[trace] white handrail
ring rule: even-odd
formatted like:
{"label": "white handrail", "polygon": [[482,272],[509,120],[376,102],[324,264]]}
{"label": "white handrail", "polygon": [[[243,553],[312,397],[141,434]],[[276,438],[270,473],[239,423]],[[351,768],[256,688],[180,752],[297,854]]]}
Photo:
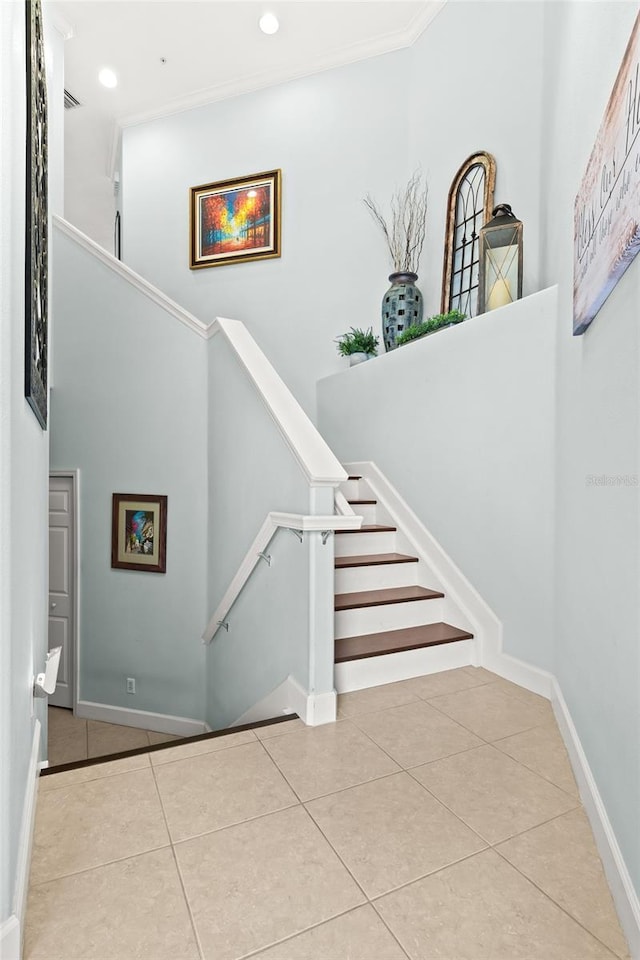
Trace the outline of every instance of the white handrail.
{"label": "white handrail", "polygon": [[146,297],[151,300],[184,325],[205,339],[209,339],[215,332],[215,325],[211,322],[205,323],[187,311],[146,280],[107,251],[70,223],[57,215],[53,215],[52,220],[54,226],[61,232],[82,247],[133,286]]}
{"label": "white handrail", "polygon": [[211,618],[202,636],[202,643],[210,644],[216,633],[224,623],[229,612],[278,528],[294,529],[302,532],[318,532],[354,529],[359,529],[364,519],[360,516],[318,515],[306,515],[272,512],[267,516],[222,599]]}
{"label": "white handrail", "polygon": [[217,317],[214,326],[214,332],[221,331],[229,342],[256,388],[260,397],[311,485],[335,487],[346,480],[348,475],[314,425],[298,403],[241,321]]}

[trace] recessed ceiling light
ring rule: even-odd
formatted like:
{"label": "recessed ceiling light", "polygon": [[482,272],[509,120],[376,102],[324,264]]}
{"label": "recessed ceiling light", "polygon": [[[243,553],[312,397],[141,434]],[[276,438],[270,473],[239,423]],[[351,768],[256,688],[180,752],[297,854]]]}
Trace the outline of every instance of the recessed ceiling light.
{"label": "recessed ceiling light", "polygon": [[99,72],[98,79],[102,85],[108,88],[115,88],[118,82],[117,77],[114,71],[108,68],[104,68]]}
{"label": "recessed ceiling light", "polygon": [[274,13],[266,13],[260,18],[259,25],[262,32],[268,35],[275,34],[279,28],[279,22]]}

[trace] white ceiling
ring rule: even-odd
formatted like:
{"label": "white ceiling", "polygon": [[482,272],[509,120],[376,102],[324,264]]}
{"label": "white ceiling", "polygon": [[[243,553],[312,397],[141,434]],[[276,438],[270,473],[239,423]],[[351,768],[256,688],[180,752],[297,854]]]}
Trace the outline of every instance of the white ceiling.
{"label": "white ceiling", "polygon": [[[45,0],[58,26],[72,35],[65,45],[65,87],[84,105],[66,113],[66,215],[89,233],[80,208],[104,206],[107,201],[105,182],[101,182],[102,198],[86,196],[96,190],[96,177],[103,181],[112,175],[119,127],[407,46],[414,41],[444,4],[442,0],[252,0]],[[279,33],[266,37],[258,28],[258,20],[265,11],[275,12],[280,21]],[[97,76],[101,67],[112,67],[119,79],[118,87],[110,91],[99,84]],[[108,237],[90,236],[111,247],[111,226]]]}

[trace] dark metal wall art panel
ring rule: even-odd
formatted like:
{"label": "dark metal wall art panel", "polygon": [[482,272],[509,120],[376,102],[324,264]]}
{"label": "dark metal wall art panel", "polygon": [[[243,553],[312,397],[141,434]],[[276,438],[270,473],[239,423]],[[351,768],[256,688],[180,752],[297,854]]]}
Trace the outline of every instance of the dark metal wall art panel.
{"label": "dark metal wall art panel", "polygon": [[47,96],[42,11],[40,0],[26,0],[26,117],[26,191],[25,308],[25,395],[43,429],[47,427],[48,371],[48,186],[47,163]]}

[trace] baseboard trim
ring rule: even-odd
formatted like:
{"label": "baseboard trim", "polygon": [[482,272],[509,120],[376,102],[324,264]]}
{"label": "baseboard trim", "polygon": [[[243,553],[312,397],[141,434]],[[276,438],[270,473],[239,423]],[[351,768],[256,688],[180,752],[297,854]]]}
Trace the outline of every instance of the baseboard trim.
{"label": "baseboard trim", "polygon": [[15,914],[11,914],[0,926],[0,957],[4,960],[21,960],[21,927],[20,922]]}
{"label": "baseboard trim", "polygon": [[640,960],[640,903],[588,761],[557,679],[552,676],[551,691],[551,701],[559,728],[568,752],[583,804],[591,825],[595,840],[622,928],[628,942],[631,957],[635,960]]}
{"label": "baseboard trim", "polygon": [[555,679],[551,673],[505,653],[492,653],[485,650],[480,660],[479,665],[496,674],[547,699],[552,699],[552,686]]}
{"label": "baseboard trim", "polygon": [[296,713],[306,725],[314,726],[335,721],[337,710],[337,695],[335,690],[322,694],[309,694],[291,674],[265,697],[244,713],[231,725],[232,727],[252,723],[282,715]]}
{"label": "baseboard trim", "polygon": [[99,721],[138,728],[185,737],[195,736],[208,732],[207,724],[203,721],[182,717],[126,708],[88,701],[78,700],[76,708],[76,714],[79,718]]}
{"label": "baseboard trim", "polygon": [[20,960],[22,953],[22,944],[27,898],[30,866],[35,819],[41,733],[41,722],[35,719],[20,830],[12,913],[0,928],[0,955],[3,960]]}

